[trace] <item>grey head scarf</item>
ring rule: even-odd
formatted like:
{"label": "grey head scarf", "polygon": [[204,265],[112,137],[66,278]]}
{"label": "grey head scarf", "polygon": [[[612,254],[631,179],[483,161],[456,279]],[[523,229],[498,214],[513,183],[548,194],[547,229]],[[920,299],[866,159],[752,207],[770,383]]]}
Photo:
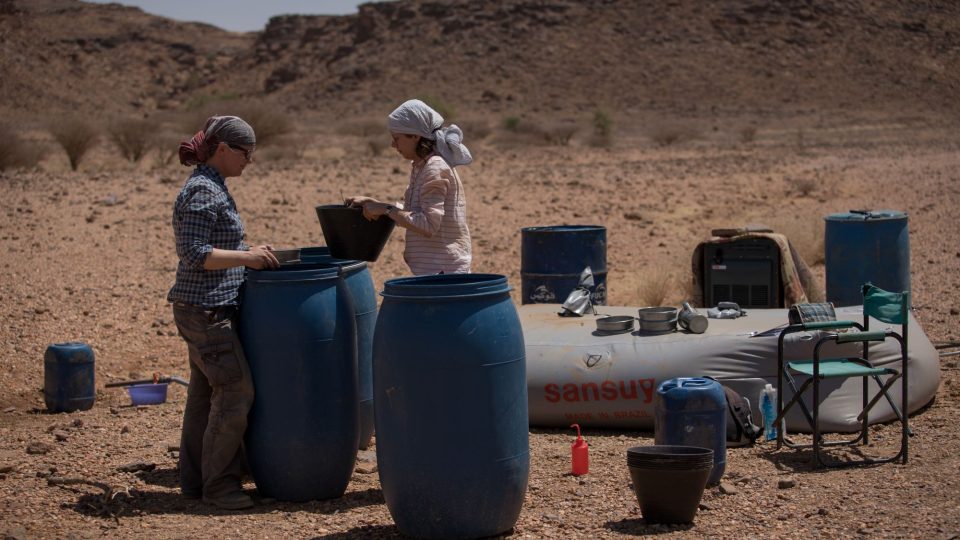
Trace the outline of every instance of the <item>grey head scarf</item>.
{"label": "grey head scarf", "polygon": [[220,142],[248,147],[253,147],[257,144],[253,128],[246,122],[237,116],[213,116],[207,119],[204,129],[196,133],[190,140],[184,141],[180,144],[179,154],[182,165],[193,165],[206,162]]}
{"label": "grey head scarf", "polygon": [[417,99],[413,99],[405,102],[395,109],[388,117],[388,128],[391,132],[418,135],[427,139],[435,141],[435,147],[438,154],[452,167],[471,164],[473,160],[472,156],[468,149],[463,143],[463,132],[457,125],[453,124],[446,128],[443,127],[444,118],[437,112],[422,101]]}

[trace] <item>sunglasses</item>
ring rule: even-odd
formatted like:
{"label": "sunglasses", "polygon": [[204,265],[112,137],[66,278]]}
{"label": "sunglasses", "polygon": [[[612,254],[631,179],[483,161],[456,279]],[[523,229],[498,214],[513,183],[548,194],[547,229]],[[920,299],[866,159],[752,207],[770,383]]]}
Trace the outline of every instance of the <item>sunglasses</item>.
{"label": "sunglasses", "polygon": [[230,148],[242,152],[244,156],[247,161],[251,161],[254,149],[250,149],[237,145],[229,143],[224,143]]}

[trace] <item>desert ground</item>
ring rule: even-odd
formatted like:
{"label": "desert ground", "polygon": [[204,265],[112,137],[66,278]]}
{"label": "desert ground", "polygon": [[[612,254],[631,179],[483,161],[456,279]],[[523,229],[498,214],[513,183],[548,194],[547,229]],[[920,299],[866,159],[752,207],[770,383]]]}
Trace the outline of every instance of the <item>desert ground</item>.
{"label": "desert ground", "polygon": [[[61,150],[52,149],[36,168],[0,171],[0,247],[4,276],[0,283],[0,389],[0,528],[8,538],[158,537],[399,538],[380,491],[373,449],[362,452],[346,494],[339,499],[298,504],[266,501],[247,511],[224,511],[178,496],[176,452],[185,391],[173,384],[166,404],[133,408],[123,390],[104,388],[104,384],[151,375],[188,375],[185,346],[176,332],[166,297],[177,265],[170,222],[171,204],[190,169],[156,163],[151,154],[136,166],[120,159],[105,141],[73,172]],[[517,301],[520,282],[520,228],[533,225],[600,224],[608,230],[609,303],[615,305],[677,305],[688,293],[690,253],[712,228],[764,224],[789,235],[823,284],[823,216],[856,208],[891,209],[908,212],[915,314],[934,343],[960,342],[960,248],[956,208],[960,203],[960,156],[956,120],[930,115],[813,113],[788,117],[746,116],[684,118],[684,136],[670,142],[649,134],[650,118],[617,118],[615,136],[605,147],[589,144],[586,127],[565,144],[544,144],[495,128],[480,139],[466,139],[477,160],[461,170],[467,193],[476,271],[508,275]],[[617,538],[636,535],[683,537],[874,537],[957,538],[960,533],[960,423],[960,373],[957,356],[941,358],[941,385],[934,401],[911,417],[910,463],[827,471],[811,469],[808,452],[775,451],[770,443],[729,450],[723,487],[707,489],[694,525],[649,525],[642,520],[624,460],[627,447],[653,442],[650,431],[587,430],[592,472],[582,478],[568,475],[571,431],[532,428],[530,488],[512,538]],[[343,136],[336,126],[302,119],[302,154],[264,148],[242,177],[228,181],[247,227],[249,242],[284,248],[324,244],[313,207],[360,193],[388,199],[401,198],[409,166],[387,147],[376,155],[362,137]],[[43,355],[48,343],[86,341],[96,352],[97,401],[91,410],[66,414],[46,414],[43,399]],[[378,290],[387,278],[404,275],[402,235],[395,233],[371,270]],[[49,486],[49,477],[78,478],[103,484],[113,496],[94,485]],[[897,437],[897,424],[873,427],[878,446]],[[119,469],[139,462],[141,471],[125,472]]]}

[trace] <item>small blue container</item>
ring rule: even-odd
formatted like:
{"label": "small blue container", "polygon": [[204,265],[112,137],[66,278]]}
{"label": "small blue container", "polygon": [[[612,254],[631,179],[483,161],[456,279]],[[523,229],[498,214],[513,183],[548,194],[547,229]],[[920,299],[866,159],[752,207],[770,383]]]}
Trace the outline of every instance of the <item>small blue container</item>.
{"label": "small blue container", "polygon": [[590,290],[592,304],[606,305],[606,227],[593,225],[562,225],[558,226],[529,227],[521,229],[521,304],[538,303],[563,303],[571,291],[577,288],[580,276],[585,267],[590,267],[594,278],[594,285]]}
{"label": "small blue container", "polygon": [[838,306],[862,305],[863,299],[861,289],[865,283],[870,282],[883,289],[897,293],[910,290],[910,252],[907,213],[890,210],[873,211],[857,211],[828,215],[825,219],[825,247],[826,299]]}
{"label": "small blue container", "polygon": [[137,406],[142,405],[147,405],[160,404],[166,401],[167,395],[168,383],[148,384],[128,385],[127,390],[133,405]]}
{"label": "small blue container", "polygon": [[80,342],[53,343],[47,347],[44,356],[44,397],[48,412],[69,412],[91,409],[96,399],[95,378],[95,355],[90,346]]}
{"label": "small blue container", "polygon": [[692,377],[670,379],[664,382],[658,387],[655,397],[655,445],[677,445],[713,449],[714,465],[707,482],[709,486],[719,483],[725,469],[726,431],[726,398],[721,385],[717,381],[707,378]]}

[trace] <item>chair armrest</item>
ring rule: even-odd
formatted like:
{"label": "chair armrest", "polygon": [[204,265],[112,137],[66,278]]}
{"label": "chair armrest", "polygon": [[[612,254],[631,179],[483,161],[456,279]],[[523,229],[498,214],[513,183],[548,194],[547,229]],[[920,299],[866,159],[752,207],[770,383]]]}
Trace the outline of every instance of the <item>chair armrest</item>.
{"label": "chair armrest", "polygon": [[803,324],[803,327],[807,330],[841,329],[844,328],[860,327],[860,325],[854,321],[844,320],[839,320],[835,321],[829,321],[811,322]]}
{"label": "chair armrest", "polygon": [[856,332],[852,332],[837,334],[836,339],[836,343],[864,342],[871,341],[884,341],[887,337],[887,332],[882,330],[880,331]]}

